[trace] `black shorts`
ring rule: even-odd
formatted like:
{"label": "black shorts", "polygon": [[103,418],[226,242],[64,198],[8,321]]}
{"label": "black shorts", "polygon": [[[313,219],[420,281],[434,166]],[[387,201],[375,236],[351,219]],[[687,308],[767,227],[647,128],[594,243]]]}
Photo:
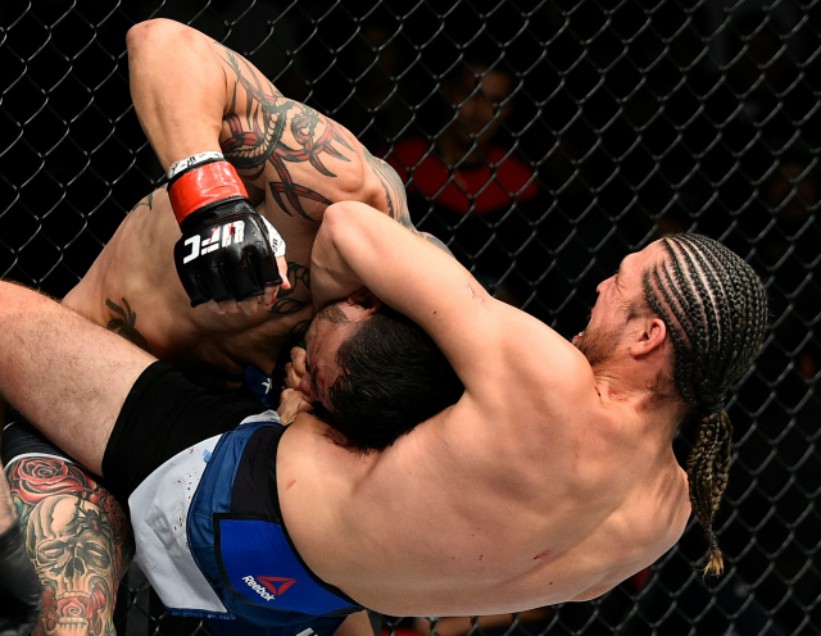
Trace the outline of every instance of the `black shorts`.
{"label": "black shorts", "polygon": [[145,370],[135,383],[127,397],[110,436],[102,462],[103,480],[106,487],[125,508],[129,495],[153,470],[178,453],[201,441],[235,428],[246,418],[266,410],[257,400],[239,396],[235,393],[204,388],[193,383],[166,363],[155,362]]}

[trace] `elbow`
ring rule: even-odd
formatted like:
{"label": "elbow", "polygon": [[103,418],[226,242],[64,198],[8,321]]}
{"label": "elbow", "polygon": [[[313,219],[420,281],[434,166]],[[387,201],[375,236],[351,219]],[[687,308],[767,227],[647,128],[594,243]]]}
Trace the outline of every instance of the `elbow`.
{"label": "elbow", "polygon": [[361,236],[367,231],[369,214],[382,215],[366,204],[358,201],[342,201],[330,204],[324,213],[319,233],[327,240],[337,243],[346,236]]}
{"label": "elbow", "polygon": [[353,162],[344,171],[337,175],[334,186],[337,190],[334,196],[334,201],[356,201],[370,205],[385,212],[387,206],[383,203],[384,193],[384,188],[375,172],[371,169],[364,160],[357,163]]}
{"label": "elbow", "polygon": [[126,46],[130,57],[145,51],[155,52],[172,45],[183,33],[192,30],[184,24],[165,18],[155,18],[140,22],[130,27],[126,34]]}
{"label": "elbow", "polygon": [[342,220],[350,214],[353,202],[349,201],[344,201],[330,204],[326,210],[322,218],[321,229],[325,235],[331,237],[340,231],[343,226]]}

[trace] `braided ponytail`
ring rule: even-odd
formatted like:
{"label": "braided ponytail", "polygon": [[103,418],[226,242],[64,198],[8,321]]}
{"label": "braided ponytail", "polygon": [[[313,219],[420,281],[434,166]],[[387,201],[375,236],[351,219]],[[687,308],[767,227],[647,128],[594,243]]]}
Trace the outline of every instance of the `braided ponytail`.
{"label": "braided ponytail", "polygon": [[713,524],[728,482],[728,475],[732,452],[732,426],[726,411],[708,413],[701,418],[697,428],[695,445],[686,462],[690,496],[693,511],[703,529],[709,550],[707,561],[703,571],[705,576],[716,576],[721,574],[724,568],[722,552],[718,546]]}
{"label": "braided ponytail", "polygon": [[732,425],[723,405],[723,397],[750,367],[761,346],[767,321],[767,300],[761,280],[746,262],[715,240],[696,234],[677,234],[660,239],[667,255],[664,261],[643,274],[644,297],[651,308],[667,325],[674,352],[674,382],[678,393],[693,413],[699,414],[695,444],[686,463],[691,502],[694,513],[704,531],[709,550],[704,575],[719,575],[725,564],[712,526],[727,484],[732,451]]}

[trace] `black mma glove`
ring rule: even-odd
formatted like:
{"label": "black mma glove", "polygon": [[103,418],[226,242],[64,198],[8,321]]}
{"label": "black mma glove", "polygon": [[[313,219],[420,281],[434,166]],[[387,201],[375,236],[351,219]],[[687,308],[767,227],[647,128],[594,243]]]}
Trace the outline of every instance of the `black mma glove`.
{"label": "black mma glove", "polygon": [[27,554],[19,526],[15,520],[12,526],[0,535],[0,636],[28,636],[35,627],[40,613],[42,593],[41,583]]}
{"label": "black mma glove", "polygon": [[174,164],[169,172],[169,198],[183,235],[175,245],[174,257],[178,275],[194,307],[208,301],[243,300],[250,297],[263,295],[265,287],[279,285],[282,281],[278,271],[276,258],[285,254],[285,242],[270,222],[257,212],[247,199],[247,191],[232,165],[223,159],[220,153],[210,152],[196,155]]}

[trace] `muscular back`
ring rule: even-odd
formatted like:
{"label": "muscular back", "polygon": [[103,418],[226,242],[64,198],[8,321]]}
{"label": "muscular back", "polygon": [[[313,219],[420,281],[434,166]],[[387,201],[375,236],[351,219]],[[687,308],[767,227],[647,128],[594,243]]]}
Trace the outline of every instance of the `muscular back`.
{"label": "muscular back", "polygon": [[[528,344],[488,357],[488,375],[504,356],[514,354],[520,361],[513,376],[520,377],[549,350],[556,367],[531,380],[551,388],[534,398],[532,383],[486,382],[480,397],[467,394],[457,405],[422,424],[381,454],[357,456],[322,442],[322,424],[304,415],[286,432],[279,451],[278,476],[284,518],[302,557],[319,575],[369,607],[390,614],[468,615],[520,611],[550,604],[595,597],[656,560],[681,536],[689,514],[686,477],[668,447],[653,435],[653,423],[636,416],[629,407],[599,398],[587,360],[559,337],[531,337],[527,324],[510,323]],[[492,408],[489,404],[517,405],[513,408]]]}
{"label": "muscular back", "polygon": [[314,269],[359,274],[368,288],[422,325],[449,359],[466,389],[458,402],[417,427],[383,452],[356,456],[330,444],[321,422],[302,413],[283,435],[277,461],[277,478],[284,521],[302,558],[321,577],[372,609],[394,615],[467,615],[510,612],[596,596],[657,560],[682,534],[690,511],[686,476],[673,455],[670,441],[681,414],[664,402],[646,401],[644,390],[626,392],[592,367],[581,352],[538,319],[491,297],[462,266],[362,205],[346,204],[329,208],[317,239]]}

